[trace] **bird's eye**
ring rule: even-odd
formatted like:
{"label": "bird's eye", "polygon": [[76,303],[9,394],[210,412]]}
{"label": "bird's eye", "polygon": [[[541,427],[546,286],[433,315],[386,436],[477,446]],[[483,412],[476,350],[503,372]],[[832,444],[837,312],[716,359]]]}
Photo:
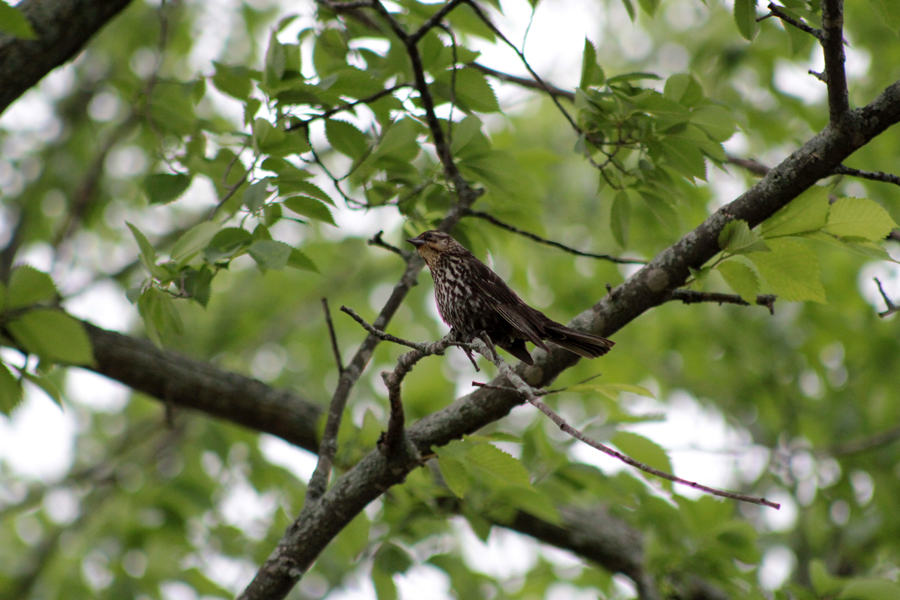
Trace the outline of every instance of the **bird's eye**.
{"label": "bird's eye", "polygon": [[431,232],[427,233],[423,236],[426,241],[432,241],[434,238],[434,236]]}

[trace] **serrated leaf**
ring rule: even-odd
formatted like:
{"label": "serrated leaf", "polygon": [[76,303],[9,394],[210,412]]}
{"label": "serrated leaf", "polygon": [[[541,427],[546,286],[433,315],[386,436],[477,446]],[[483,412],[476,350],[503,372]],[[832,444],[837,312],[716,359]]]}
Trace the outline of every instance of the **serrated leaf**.
{"label": "serrated leaf", "polygon": [[257,263],[260,268],[268,270],[283,270],[287,265],[292,253],[293,248],[289,245],[283,242],[272,240],[261,240],[255,242],[249,247],[248,252]]}
{"label": "serrated leaf", "polygon": [[296,248],[292,248],[290,256],[288,260],[287,266],[300,270],[304,270],[318,273],[319,271],[314,262],[303,252]]}
{"label": "serrated leaf", "polygon": [[625,191],[619,191],[615,197],[611,208],[610,217],[610,227],[614,238],[619,245],[623,249],[627,247],[630,230],[630,216],[631,208],[629,196]]}
{"label": "serrated leaf", "polygon": [[678,73],[667,78],[664,88],[663,93],[665,97],[682,105],[690,107],[694,106],[704,98],[704,94],[703,89],[699,82],[690,74],[682,73]]}
{"label": "serrated leaf", "polygon": [[748,266],[744,264],[733,260],[729,260],[718,265],[716,269],[722,276],[728,286],[745,301],[754,305],[759,289],[759,281],[754,271]]}
{"label": "serrated leaf", "polygon": [[605,75],[601,67],[597,62],[597,54],[596,49],[592,42],[587,38],[585,38],[581,76],[579,87],[586,90],[590,87],[602,85],[605,80]]}
{"label": "serrated leaf", "polygon": [[734,19],[741,36],[746,40],[751,41],[756,37],[758,30],[758,24],[756,20],[756,10],[757,0],[735,0],[734,5]]}
{"label": "serrated leaf", "polygon": [[690,121],[698,127],[712,140],[718,142],[723,142],[729,139],[734,133],[736,129],[736,125],[732,113],[728,110],[719,106],[703,106],[693,110],[690,114]]}
{"label": "serrated leaf", "polygon": [[148,287],[138,299],[138,309],[144,322],[146,331],[151,340],[158,346],[162,345],[161,341],[162,335],[180,334],[183,330],[183,323],[171,296],[153,287]]}
{"label": "serrated leaf", "polygon": [[648,15],[653,16],[660,3],[660,0],[639,0],[639,4],[641,7]]}
{"label": "serrated leaf", "polygon": [[[670,459],[666,451],[656,443],[641,435],[625,431],[618,431],[610,441],[623,453],[636,460],[664,472],[672,473],[672,467]],[[672,489],[672,482],[660,479],[662,486],[666,489]]]}
{"label": "serrated leaf", "polygon": [[445,483],[452,493],[460,498],[464,498],[471,488],[472,480],[465,466],[457,459],[450,457],[438,457],[438,465]]}
{"label": "serrated leaf", "polygon": [[242,228],[235,227],[221,229],[210,241],[208,245],[204,250],[204,256],[208,262],[216,262],[225,258],[230,258],[240,251],[251,242],[251,233]]}
{"label": "serrated leaf", "polygon": [[511,488],[502,492],[500,496],[506,503],[534,516],[546,522],[554,524],[561,524],[561,519],[558,511],[550,498],[536,490],[516,488]]}
{"label": "serrated leaf", "polygon": [[153,204],[165,204],[177,200],[189,187],[192,180],[191,176],[182,174],[155,173],[146,176],[143,183],[144,190],[150,203]]}
{"label": "serrated leaf", "polygon": [[244,66],[233,66],[213,61],[215,72],[212,78],[213,85],[220,91],[239,100],[246,101],[249,97],[252,90],[252,71]]}
{"label": "serrated leaf", "polygon": [[831,205],[824,231],[836,236],[861,238],[870,241],[876,241],[883,240],[897,225],[885,209],[875,202],[865,198],[858,198],[848,197],[840,199]]}
{"label": "serrated leaf", "polygon": [[355,160],[360,158],[369,151],[369,145],[366,136],[358,129],[353,125],[344,121],[330,119],[325,120],[325,129],[326,137],[333,148],[337,151]]}
{"label": "serrated leaf", "polygon": [[763,237],[767,239],[817,231],[826,225],[829,209],[829,203],[827,190],[820,186],[813,186],[804,192],[761,224],[760,230]]}
{"label": "serrated leaf", "polygon": [[475,444],[470,447],[466,455],[466,461],[470,467],[480,470],[491,478],[487,484],[498,483],[505,487],[509,485],[518,487],[531,488],[531,484],[527,471],[521,462],[509,454],[490,444]]}
{"label": "serrated leaf", "polygon": [[163,278],[168,274],[160,267],[156,263],[157,258],[155,250],[143,233],[130,223],[126,222],[134,237],[138,244],[139,248],[141,262],[150,275],[157,278]]}
{"label": "serrated leaf", "polygon": [[296,213],[309,218],[325,222],[336,227],[336,224],[328,207],[317,199],[304,196],[293,196],[283,200],[282,203],[288,209]]}
{"label": "serrated leaf", "polygon": [[393,154],[402,151],[405,156],[412,152],[412,158],[418,154],[419,149],[417,141],[418,134],[418,130],[411,119],[400,119],[391,125],[391,126],[384,134],[378,145],[373,153],[374,157],[381,157]]}
{"label": "serrated leaf", "polygon": [[501,111],[495,92],[483,73],[473,68],[456,69],[455,78],[455,97],[459,105],[464,109],[484,113],[497,112]]}
{"label": "serrated leaf", "polygon": [[220,225],[209,221],[205,221],[194,226],[184,233],[174,245],[171,252],[171,256],[172,260],[181,263],[188,261],[206,247],[220,230]]}
{"label": "serrated leaf", "polygon": [[7,327],[15,340],[28,352],[50,362],[85,366],[94,364],[92,346],[81,322],[62,311],[49,309],[40,309],[27,312],[7,323]]}
{"label": "serrated leaf", "polygon": [[757,233],[750,230],[748,223],[743,220],[734,220],[725,225],[719,235],[718,242],[721,249],[726,252],[733,254],[747,254],[757,252],[764,252],[768,251],[768,247],[763,239]]}
{"label": "serrated leaf", "polygon": [[790,239],[777,239],[769,241],[770,252],[749,254],[748,258],[755,264],[760,274],[781,299],[789,301],[810,301],[825,303],[825,292],[820,280],[820,269],[818,257],[808,246],[799,241]]}
{"label": "serrated leaf", "polygon": [[12,412],[21,402],[23,397],[21,384],[18,380],[9,370],[4,364],[0,363],[0,413],[9,416]]}
{"label": "serrated leaf", "polygon": [[661,139],[660,145],[666,164],[686,178],[690,179],[694,178],[706,181],[706,164],[702,153],[694,141],[668,136]]}
{"label": "serrated leaf", "polygon": [[37,36],[30,23],[24,15],[18,8],[14,7],[4,1],[0,3],[0,32],[5,33],[20,39],[29,40],[36,40]]}
{"label": "serrated leaf", "polygon": [[28,265],[19,265],[11,271],[6,297],[6,308],[11,309],[21,308],[43,302],[53,301],[57,296],[57,291],[51,276]]}
{"label": "serrated leaf", "polygon": [[268,187],[268,179],[264,178],[247,186],[243,194],[243,205],[251,212],[255,212],[261,208],[270,194]]}
{"label": "serrated leaf", "polygon": [[211,296],[211,283],[213,275],[210,269],[205,265],[199,269],[189,269],[185,275],[184,280],[184,289],[191,299],[197,302],[203,307],[207,306]]}

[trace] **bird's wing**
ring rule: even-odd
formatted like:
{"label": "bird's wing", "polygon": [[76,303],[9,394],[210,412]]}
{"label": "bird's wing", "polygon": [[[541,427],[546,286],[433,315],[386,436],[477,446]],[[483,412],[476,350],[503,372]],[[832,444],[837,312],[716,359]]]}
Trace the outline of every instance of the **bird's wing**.
{"label": "bird's wing", "polygon": [[527,339],[540,348],[550,351],[542,341],[542,337],[546,337],[543,326],[542,314],[528,305],[495,273],[488,267],[476,259],[472,261],[474,270],[473,285],[486,297],[493,301],[493,307],[499,315]]}

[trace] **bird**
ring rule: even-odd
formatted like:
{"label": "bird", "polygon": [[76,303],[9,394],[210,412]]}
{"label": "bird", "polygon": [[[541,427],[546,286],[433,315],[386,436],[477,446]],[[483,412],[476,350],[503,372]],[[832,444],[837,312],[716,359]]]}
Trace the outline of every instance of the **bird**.
{"label": "bird", "polygon": [[574,330],[551,319],[538,310],[526,304],[496,273],[447,233],[435,230],[429,230],[406,240],[414,246],[429,268],[435,285],[435,297],[440,316],[451,328],[452,340],[469,343],[478,336],[490,346],[495,344],[528,365],[533,365],[534,361],[526,347],[526,341],[546,351],[551,351],[543,340],[549,341],[585,358],[593,358],[606,354],[615,343],[602,337]]}

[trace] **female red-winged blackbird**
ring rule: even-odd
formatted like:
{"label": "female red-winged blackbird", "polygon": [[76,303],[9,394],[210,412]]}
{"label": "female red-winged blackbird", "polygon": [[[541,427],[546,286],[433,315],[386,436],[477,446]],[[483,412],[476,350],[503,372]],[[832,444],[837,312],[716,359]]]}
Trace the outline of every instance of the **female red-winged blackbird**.
{"label": "female red-winged blackbird", "polygon": [[529,365],[533,365],[533,361],[524,344],[528,341],[549,352],[542,340],[547,340],[588,359],[606,354],[615,343],[604,338],[574,330],[552,320],[539,311],[529,306],[495,273],[449,235],[439,231],[427,231],[407,241],[414,245],[430,269],[435,285],[435,296],[440,315],[451,328],[456,340],[466,342],[486,334],[493,343]]}

